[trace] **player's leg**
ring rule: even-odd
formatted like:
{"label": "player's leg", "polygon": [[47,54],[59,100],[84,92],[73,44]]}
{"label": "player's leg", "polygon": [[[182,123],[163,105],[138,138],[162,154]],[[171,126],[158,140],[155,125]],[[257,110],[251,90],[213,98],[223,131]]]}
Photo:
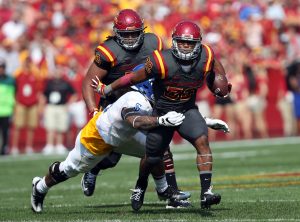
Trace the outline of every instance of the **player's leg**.
{"label": "player's leg", "polygon": [[88,171],[96,165],[101,160],[106,157],[105,155],[99,156],[94,155],[87,150],[80,142],[80,133],[77,137],[74,149],[70,151],[65,161],[61,162],[55,162],[49,166],[49,171],[43,178],[37,177],[33,178],[32,185],[31,204],[33,212],[41,212],[43,209],[43,202],[46,195],[48,191],[51,187],[79,174],[79,173]]}
{"label": "player's leg", "polygon": [[0,130],[2,142],[1,146],[0,155],[6,155],[7,153],[8,136],[9,126],[10,126],[9,123],[9,117],[0,117]]}
{"label": "player's leg", "polygon": [[163,159],[164,161],[164,165],[165,173],[168,185],[170,185],[175,188],[175,189],[179,191],[179,193],[184,197],[182,198],[186,199],[190,198],[191,194],[188,192],[182,191],[178,188],[175,171],[174,164],[173,156],[170,150],[170,147],[165,151]]}
{"label": "player's leg", "polygon": [[219,194],[215,194],[211,192],[212,165],[213,163],[212,159],[212,155],[208,140],[208,129],[205,121],[197,109],[191,109],[185,113],[185,120],[180,126],[178,130],[179,134],[188,141],[193,144],[197,151],[197,157],[196,159],[198,171],[199,171],[201,188],[201,197],[200,195],[201,203],[201,208],[209,208],[211,205],[220,203],[221,197]]}
{"label": "player's leg", "polygon": [[119,161],[122,155],[122,154],[114,152],[111,152],[108,156],[98,163],[94,168],[87,172],[82,176],[81,185],[83,192],[85,196],[92,196],[94,192],[95,189],[97,176],[99,176],[101,171],[106,169],[115,167]]}
{"label": "player's leg", "polygon": [[153,177],[156,187],[157,192],[159,199],[163,200],[172,199],[181,199],[176,189],[170,186],[168,186],[164,171],[163,156],[165,151],[165,147],[168,147],[171,140],[174,132],[174,128],[158,127],[158,128],[150,130],[147,135],[146,144],[146,154],[145,158],[141,161],[139,175],[136,185],[131,197],[132,208],[136,211],[140,209],[143,204],[144,196],[148,183],[147,183],[149,175],[151,173]]}

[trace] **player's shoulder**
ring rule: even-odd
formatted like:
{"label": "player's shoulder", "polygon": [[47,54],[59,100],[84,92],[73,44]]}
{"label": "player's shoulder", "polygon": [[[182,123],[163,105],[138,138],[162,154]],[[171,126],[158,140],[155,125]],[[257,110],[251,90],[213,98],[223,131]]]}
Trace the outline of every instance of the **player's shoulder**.
{"label": "player's shoulder", "polygon": [[210,45],[206,44],[201,44],[202,50],[202,54],[203,54],[207,57],[213,56],[212,57],[214,56],[214,52],[212,47]]}
{"label": "player's shoulder", "polygon": [[136,91],[130,91],[128,92],[122,96],[124,98],[122,98],[126,103],[127,104],[131,104],[131,106],[135,106],[136,103],[137,105],[137,103],[144,107],[148,107],[150,104],[149,102],[144,95],[143,96],[140,92]]}
{"label": "player's shoulder", "polygon": [[154,50],[159,50],[159,51],[163,49],[163,43],[161,38],[157,35],[153,33],[145,33],[144,38],[144,42],[150,47]]}
{"label": "player's shoulder", "polygon": [[115,40],[114,37],[110,37],[105,41],[97,46],[95,50],[95,61],[100,67],[102,62],[110,64],[109,67],[114,66],[117,60],[118,54],[120,51],[121,50],[119,45],[118,44]]}
{"label": "player's shoulder", "polygon": [[153,51],[152,55],[151,55],[156,62],[157,60],[158,64],[161,60],[165,60],[165,59],[169,60],[173,58],[172,54],[172,50],[170,49],[167,49],[165,50],[160,51],[158,50]]}
{"label": "player's shoulder", "polygon": [[98,45],[96,49],[96,51],[100,52],[102,54],[109,55],[109,53],[112,57],[116,57],[116,56],[121,47],[119,45],[112,36],[106,40]]}
{"label": "player's shoulder", "polygon": [[129,102],[132,101],[144,101],[145,99],[145,98],[140,92],[136,91],[130,91],[126,93],[121,97],[124,97],[125,100]]}

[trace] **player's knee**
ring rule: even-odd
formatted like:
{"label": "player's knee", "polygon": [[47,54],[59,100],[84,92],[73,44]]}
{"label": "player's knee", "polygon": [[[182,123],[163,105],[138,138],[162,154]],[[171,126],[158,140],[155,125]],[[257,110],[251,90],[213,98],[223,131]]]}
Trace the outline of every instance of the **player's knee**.
{"label": "player's knee", "polygon": [[173,156],[169,149],[164,153],[163,160],[166,161],[174,159],[173,158]]}
{"label": "player's knee", "polygon": [[102,160],[99,164],[99,166],[102,170],[115,167],[119,161],[122,155],[122,154],[114,152],[111,153],[111,154]]}
{"label": "player's knee", "polygon": [[208,137],[205,135],[203,135],[199,137],[195,140],[194,144],[198,151],[199,149],[202,150],[210,149],[209,144]]}
{"label": "player's knee", "polygon": [[62,163],[58,162],[54,162],[49,168],[49,173],[54,181],[57,183],[63,182],[64,181],[68,179],[70,177],[64,172],[59,170],[59,165]]}
{"label": "player's knee", "polygon": [[158,156],[148,156],[146,160],[150,165],[156,165],[162,162],[163,158],[162,160],[162,157]]}

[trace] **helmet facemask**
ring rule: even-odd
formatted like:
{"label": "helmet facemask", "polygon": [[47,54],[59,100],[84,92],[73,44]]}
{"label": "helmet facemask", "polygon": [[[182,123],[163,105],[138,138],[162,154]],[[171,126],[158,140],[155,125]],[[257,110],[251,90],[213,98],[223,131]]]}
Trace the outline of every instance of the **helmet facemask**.
{"label": "helmet facemask", "polygon": [[144,37],[144,28],[127,31],[123,30],[117,30],[115,27],[114,29],[115,35],[117,38],[117,42],[123,47],[128,50],[133,50],[137,48],[143,43]]}
{"label": "helmet facemask", "polygon": [[[176,57],[182,60],[192,60],[198,57],[200,53],[201,49],[201,40],[194,40],[179,38],[173,37],[172,42],[172,51],[175,57]],[[189,48],[182,47],[178,46],[182,43],[183,44],[189,43],[187,44],[194,44],[194,45],[193,49]],[[187,43],[184,43],[185,42]]]}

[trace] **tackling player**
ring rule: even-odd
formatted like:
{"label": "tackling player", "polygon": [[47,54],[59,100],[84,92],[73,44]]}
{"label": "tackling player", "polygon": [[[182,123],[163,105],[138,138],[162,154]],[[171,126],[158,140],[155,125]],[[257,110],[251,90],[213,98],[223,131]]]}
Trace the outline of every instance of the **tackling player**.
{"label": "tackling player", "polygon": [[[130,9],[125,9],[120,11],[118,15],[114,18],[113,29],[115,35],[110,37],[96,48],[94,61],[90,66],[84,79],[82,89],[83,97],[91,115],[103,109],[108,105],[116,101],[121,95],[130,90],[130,87],[120,90],[115,91],[105,98],[101,98],[100,103],[100,110],[96,102],[94,92],[90,85],[91,80],[96,76],[105,84],[109,84],[120,77],[124,76],[127,73],[131,72],[134,67],[145,62],[147,57],[155,50],[161,51],[163,47],[162,40],[156,35],[152,33],[144,33],[144,29],[145,29],[143,21],[137,13]],[[81,183],[83,192],[87,196],[93,195],[97,176],[101,170],[114,167],[121,158],[121,154],[113,152],[90,171],[83,175]],[[167,151],[165,157],[165,165],[168,172],[166,175],[167,177],[168,183],[178,190],[174,169],[172,154]],[[190,193],[181,191],[179,192],[186,198],[190,198]]]}
{"label": "tackling player", "polygon": [[[153,110],[150,102],[153,98],[152,89],[150,82],[146,81],[133,87],[138,91],[131,91],[122,96],[114,103],[95,115],[80,132],[76,138],[75,147],[69,153],[65,161],[61,162],[54,162],[49,168],[49,173],[42,178],[38,177],[33,178],[32,183],[31,205],[34,212],[41,212],[43,209],[43,201],[48,191],[51,187],[83,172],[87,172],[108,155],[113,150],[121,153],[138,157],[143,157],[145,153],[146,135],[141,130],[148,130],[162,125],[168,127],[175,127],[181,124],[185,117],[183,114],[172,111],[162,116],[151,116]],[[174,205],[178,204],[183,205],[178,201],[183,197],[176,190],[172,190],[168,185],[165,177],[152,171],[152,173],[156,186],[157,193],[160,199],[171,199]],[[210,120],[214,122],[213,126],[219,125],[224,130],[228,129],[227,125],[222,121],[215,120]]]}
{"label": "tackling player", "polygon": [[[145,79],[154,78],[153,89],[155,98],[154,115],[162,115],[171,110],[184,113],[185,119],[179,127],[169,128],[162,126],[149,130],[146,142],[146,160],[140,168],[140,176],[147,177],[153,168],[161,165],[163,158],[163,154],[171,141],[175,130],[184,138],[190,142],[195,148],[197,152],[196,162],[200,178],[201,192],[200,196],[201,208],[210,208],[211,205],[220,203],[221,199],[221,195],[212,193],[211,183],[213,159],[208,139],[208,130],[204,119],[195,105],[195,101],[197,89],[201,87],[209,74],[214,73],[225,75],[225,71],[222,65],[214,56],[213,50],[207,45],[201,43],[202,38],[200,28],[195,23],[188,21],[184,21],[177,24],[174,29],[172,35],[172,48],[160,52],[156,50],[146,59],[145,68],[136,72],[124,76],[107,86],[100,82],[92,83],[93,88],[102,95],[108,95],[114,90],[144,81]],[[144,184],[140,185],[138,180],[136,186],[140,188],[139,190],[141,198],[135,202],[132,202],[132,207],[137,210],[140,208],[143,203],[144,193],[148,185]],[[230,83],[228,86],[228,93],[231,89]],[[135,195],[138,191],[131,194]]]}

